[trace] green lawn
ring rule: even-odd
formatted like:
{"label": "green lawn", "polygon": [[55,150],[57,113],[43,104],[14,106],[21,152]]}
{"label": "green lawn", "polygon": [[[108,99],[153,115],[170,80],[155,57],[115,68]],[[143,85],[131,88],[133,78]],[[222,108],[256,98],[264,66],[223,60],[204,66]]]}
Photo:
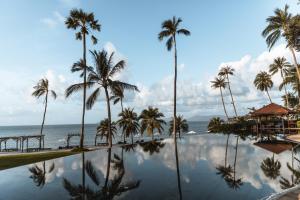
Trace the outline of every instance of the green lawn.
{"label": "green lawn", "polygon": [[15,167],[29,164],[52,159],[67,156],[77,154],[81,152],[79,151],[55,151],[57,152],[39,153],[20,154],[14,155],[0,156],[0,170],[8,169],[11,168]]}

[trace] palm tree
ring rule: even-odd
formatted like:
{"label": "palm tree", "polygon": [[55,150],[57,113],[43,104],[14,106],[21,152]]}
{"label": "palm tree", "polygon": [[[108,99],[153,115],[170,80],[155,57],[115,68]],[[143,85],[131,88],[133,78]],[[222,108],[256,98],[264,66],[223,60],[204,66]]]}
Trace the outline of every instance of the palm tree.
{"label": "palm tree", "polygon": [[281,165],[280,161],[274,159],[274,153],[272,157],[268,157],[262,161],[261,166],[260,166],[262,170],[266,177],[267,177],[274,180],[280,175],[280,171]]}
{"label": "palm tree", "polygon": [[219,117],[213,117],[209,122],[208,127],[208,131],[215,133],[221,131],[221,127],[223,123],[224,125],[224,120],[223,120]]}
{"label": "palm tree", "polygon": [[295,186],[300,184],[300,167],[297,168],[299,169],[294,169],[293,164],[292,162],[292,167],[287,161],[287,167],[292,174],[291,177],[291,183],[288,179],[281,176],[281,178],[279,182],[281,187],[281,189],[288,189]]}
{"label": "palm tree", "polygon": [[[271,50],[275,43],[283,36],[287,40],[289,48],[291,52],[293,57],[294,65],[295,66],[298,66],[294,48],[293,47],[289,42],[289,24],[291,23],[292,17],[293,19],[292,14],[288,12],[289,5],[285,5],[284,9],[282,10],[278,8],[274,11],[274,16],[269,16],[266,20],[267,24],[268,23],[267,27],[263,30],[262,35],[262,36],[266,38],[266,42],[270,50]],[[300,77],[300,72],[298,68],[299,67],[296,67],[298,80],[299,83]]]}
{"label": "palm tree", "polygon": [[[82,72],[83,79],[83,83],[77,84],[76,85],[77,88],[83,88],[83,99],[82,120],[81,126],[80,141],[80,148],[83,148],[84,138],[85,109],[86,95],[86,83],[87,75],[86,52],[86,36],[90,34],[91,31],[99,31],[100,33],[100,25],[97,19],[96,21],[93,13],[87,13],[85,12],[81,9],[72,9],[69,16],[66,20],[65,23],[68,29],[78,30],[75,35],[76,36],[76,40],[82,40],[83,44],[83,57],[81,61],[81,66],[83,73]],[[94,45],[95,44],[97,43],[97,38],[93,35],[92,34],[91,39]],[[75,85],[71,85],[67,90],[66,94],[67,98],[71,93],[67,91],[72,89],[69,88]]]}
{"label": "palm tree", "polygon": [[300,96],[300,82],[298,80],[296,69],[295,67],[291,67],[286,75],[286,76],[283,82],[280,84],[279,89],[280,90],[282,90],[285,85],[290,85],[294,92],[298,94],[298,99]]}
{"label": "palm tree", "polygon": [[161,134],[164,129],[163,130],[163,125],[167,123],[162,119],[164,116],[164,114],[160,112],[158,108],[154,108],[150,106],[149,105],[148,109],[144,109],[139,117],[139,118],[141,121],[141,132],[142,134],[146,131],[148,135],[151,135],[152,137],[152,141],[154,138],[154,131],[155,129]]}
{"label": "palm tree", "polygon": [[[97,128],[97,134],[95,140],[95,146],[96,144],[96,140],[97,136],[100,136],[101,141],[102,140],[104,136],[106,139],[106,143],[108,143],[109,136],[108,133],[109,125],[109,121],[106,117],[104,120],[100,121],[100,123],[98,127]],[[111,133],[113,138],[116,133],[117,135],[117,126],[116,122],[111,122]]]}
{"label": "palm tree", "polygon": [[123,105],[124,93],[124,89],[122,87],[116,86],[118,87],[113,88],[113,95],[111,96],[111,100],[113,100],[113,103],[116,104],[119,102],[120,102],[121,107],[121,111],[123,111]]}
{"label": "palm tree", "polygon": [[[180,133],[179,134],[179,139],[181,136],[181,132],[188,132],[189,128],[187,121],[182,115],[180,115],[176,117],[176,132]],[[175,133],[172,130],[173,126],[174,126],[173,124],[174,120],[173,119],[168,123],[170,124],[169,131],[170,134]]]}
{"label": "palm tree", "polygon": [[[118,61],[115,65],[113,61],[114,57],[114,53],[109,54],[104,50],[100,51],[102,52],[91,51],[94,61],[95,65],[95,71],[93,70],[89,73],[87,82],[87,86],[89,87],[97,85],[97,87],[92,93],[87,100],[86,105],[87,105],[87,109],[91,109],[100,95],[100,90],[103,89],[105,93],[106,97],[107,108],[108,120],[108,127],[109,147],[113,146],[112,145],[111,122],[111,115],[110,100],[109,91],[113,92],[115,88],[118,87],[129,90],[138,91],[138,88],[134,85],[119,81],[114,79],[115,75],[123,70],[126,65],[125,60]],[[76,86],[69,91],[73,93],[72,89],[77,90]]]}
{"label": "palm tree", "polygon": [[226,109],[225,105],[224,100],[222,89],[225,89],[226,85],[225,79],[220,77],[216,77],[214,81],[211,81],[212,85],[211,87],[215,89],[219,88],[221,96],[223,106],[224,110],[227,120],[228,122],[229,120],[229,119]]}
{"label": "palm tree", "polygon": [[118,123],[120,128],[122,128],[122,132],[124,136],[124,143],[125,141],[125,137],[129,137],[131,134],[131,140],[133,145],[133,135],[137,134],[140,130],[140,126],[138,122],[138,118],[137,113],[134,112],[133,109],[127,108],[125,108],[123,112],[122,112],[118,115],[120,118],[117,123]]}
{"label": "palm tree", "polygon": [[[36,86],[32,87],[34,88],[34,93],[33,91],[32,96],[37,97],[35,98],[40,98],[41,96],[45,96],[44,103],[45,104],[43,118],[40,133],[41,136],[43,132],[44,123],[45,121],[46,111],[47,113],[48,97],[49,92],[55,100],[57,96],[54,90],[50,90],[49,87],[49,82],[47,78],[45,78],[40,80],[39,81]],[[39,148],[41,148],[41,139],[39,142]]]}
{"label": "palm tree", "polygon": [[[292,93],[290,92],[288,92],[287,95],[283,95],[282,98],[283,102],[284,100],[284,105],[289,107],[293,108],[299,104],[299,98]],[[290,102],[287,102],[287,98],[289,101]],[[287,104],[288,103],[290,104]]]}
{"label": "palm tree", "polygon": [[158,38],[161,42],[164,38],[167,38],[166,47],[167,45],[167,50],[170,52],[174,45],[174,93],[174,112],[173,110],[174,128],[173,126],[174,139],[176,142],[176,121],[175,123],[176,115],[176,98],[177,70],[177,52],[176,35],[180,35],[182,34],[188,36],[190,35],[190,31],[186,29],[178,27],[182,21],[183,20],[180,18],[176,18],[175,16],[171,19],[166,20],[161,24],[162,31],[158,34]]}
{"label": "palm tree", "polygon": [[46,163],[44,160],[43,165],[43,167],[40,167],[36,164],[32,167],[29,168],[29,170],[31,174],[30,178],[34,180],[33,181],[36,185],[37,187],[41,187],[41,188],[45,185],[46,181],[46,176],[47,172],[48,174],[52,173],[55,168],[55,164],[53,162],[47,171],[46,168]]}
{"label": "palm tree", "polygon": [[[285,59],[287,58],[281,57],[276,57],[273,62],[269,67],[269,72],[272,76],[273,75],[279,72],[284,83],[285,78],[289,71],[290,66],[291,67],[290,63]],[[287,94],[286,84],[283,84],[284,89],[286,98],[287,106],[287,108],[289,104],[289,100]]]}
{"label": "palm tree", "polygon": [[235,70],[229,66],[225,66],[227,67],[222,67],[218,75],[224,78],[225,79],[227,79],[228,87],[231,97],[232,102],[231,102],[233,106],[236,118],[238,116],[237,113],[233,97],[230,85],[229,75],[234,75],[234,72]]}
{"label": "palm tree", "polygon": [[261,71],[261,72],[257,74],[255,80],[254,79],[254,84],[258,90],[262,91],[266,91],[267,94],[270,101],[271,104],[272,102],[272,101],[269,94],[268,90],[272,88],[273,84],[272,80],[271,79],[271,75],[264,71]]}

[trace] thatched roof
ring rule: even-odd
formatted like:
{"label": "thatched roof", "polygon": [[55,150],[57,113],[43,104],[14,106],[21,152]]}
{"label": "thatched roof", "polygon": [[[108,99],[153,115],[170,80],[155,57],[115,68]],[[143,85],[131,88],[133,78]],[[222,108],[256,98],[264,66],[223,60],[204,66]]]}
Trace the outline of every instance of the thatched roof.
{"label": "thatched roof", "polygon": [[279,116],[286,115],[294,113],[293,111],[280,105],[273,103],[263,106],[263,107],[252,112],[251,111],[251,116],[261,116],[272,115]]}

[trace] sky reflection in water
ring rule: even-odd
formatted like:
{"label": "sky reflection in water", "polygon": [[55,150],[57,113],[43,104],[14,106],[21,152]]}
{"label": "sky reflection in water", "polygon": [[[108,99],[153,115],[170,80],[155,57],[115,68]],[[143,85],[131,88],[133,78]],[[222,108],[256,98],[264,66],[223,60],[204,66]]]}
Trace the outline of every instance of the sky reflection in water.
{"label": "sky reflection in water", "polygon": [[[79,199],[84,196],[89,199],[179,199],[179,193],[177,184],[176,167],[173,139],[166,139],[161,143],[157,142],[125,148],[114,148],[110,151],[102,150],[80,154],[7,170],[0,172],[0,199],[69,199],[77,197]],[[292,163],[292,151],[288,150],[273,157],[273,153],[253,145],[254,141],[244,140],[233,135],[209,135],[201,135],[197,136],[186,136],[178,141],[178,150],[182,195],[184,199],[258,199],[288,187],[293,183],[298,184],[300,179],[296,171],[288,168],[287,163],[296,170],[299,170],[300,163],[296,160]],[[109,156],[110,158],[109,178],[107,176]],[[260,168],[265,159],[264,171]],[[298,158],[297,151],[293,155]]]}

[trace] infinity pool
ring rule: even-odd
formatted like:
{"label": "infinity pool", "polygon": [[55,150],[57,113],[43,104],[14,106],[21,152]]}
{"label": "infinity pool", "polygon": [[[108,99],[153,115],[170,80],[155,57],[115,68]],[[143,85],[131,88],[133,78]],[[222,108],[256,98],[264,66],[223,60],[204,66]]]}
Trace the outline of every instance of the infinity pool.
{"label": "infinity pool", "polygon": [[[153,142],[140,145],[122,147],[115,147],[110,150],[105,149],[47,161],[2,171],[0,171],[0,199],[2,200],[55,199],[147,199],[151,200],[158,199],[181,199],[205,199],[259,199],[293,186],[300,182],[300,177],[296,177],[299,172],[299,163],[297,159],[297,151],[292,152],[290,144],[283,144],[262,143],[248,139],[243,139],[234,135],[205,135],[185,136],[178,142],[178,155],[179,163],[176,165],[173,139],[167,139],[160,142]],[[177,169],[179,173],[178,178]]]}

